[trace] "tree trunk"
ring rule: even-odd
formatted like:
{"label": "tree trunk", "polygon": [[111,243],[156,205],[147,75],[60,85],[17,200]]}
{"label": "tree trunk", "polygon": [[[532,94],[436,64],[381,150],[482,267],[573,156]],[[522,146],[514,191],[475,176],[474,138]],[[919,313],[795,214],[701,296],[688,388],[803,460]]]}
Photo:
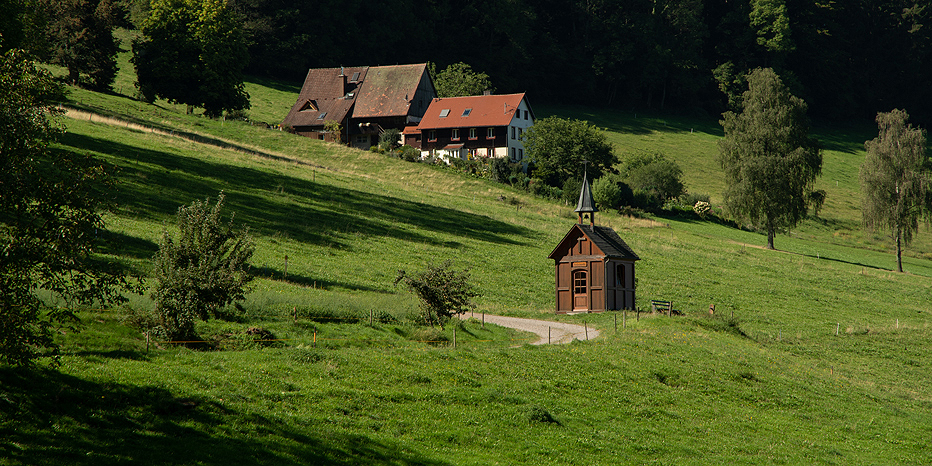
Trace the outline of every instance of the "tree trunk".
{"label": "tree trunk", "polygon": [[901,231],[898,225],[895,229],[895,244],[896,252],[897,272],[903,273],[902,264]]}
{"label": "tree trunk", "polygon": [[775,249],[774,244],[774,240],[775,232],[773,228],[768,228],[768,240],[767,249],[773,250]]}

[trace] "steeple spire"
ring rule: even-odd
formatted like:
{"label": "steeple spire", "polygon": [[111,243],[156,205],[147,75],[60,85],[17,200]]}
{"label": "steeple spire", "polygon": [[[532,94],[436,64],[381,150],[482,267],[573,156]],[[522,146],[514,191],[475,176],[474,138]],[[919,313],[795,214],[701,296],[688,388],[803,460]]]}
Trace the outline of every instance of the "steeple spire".
{"label": "steeple spire", "polygon": [[[595,214],[598,210],[592,197],[591,191],[587,177],[587,173],[584,166],[584,176],[577,206],[575,210],[578,214],[578,223],[583,225],[583,214],[588,212],[592,226],[595,222]],[[583,163],[585,164],[588,162],[584,160]]]}

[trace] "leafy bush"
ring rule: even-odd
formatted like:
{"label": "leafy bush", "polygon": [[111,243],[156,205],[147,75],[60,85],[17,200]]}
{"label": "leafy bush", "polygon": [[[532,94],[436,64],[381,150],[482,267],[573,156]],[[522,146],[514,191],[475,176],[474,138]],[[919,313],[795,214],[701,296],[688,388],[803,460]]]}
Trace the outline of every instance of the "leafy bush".
{"label": "leafy bush", "polygon": [[382,150],[387,151],[392,150],[399,147],[401,134],[400,130],[393,128],[388,128],[381,132],[379,139],[379,146]]}
{"label": "leafy bush", "polygon": [[620,204],[622,200],[623,192],[620,185],[623,184],[617,175],[606,175],[594,180],[592,187],[592,192],[593,198],[600,209],[607,210],[617,208]]}
{"label": "leafy bush", "polygon": [[471,298],[481,296],[472,284],[467,270],[459,271],[451,268],[451,264],[449,260],[438,266],[429,264],[425,271],[409,276],[403,269],[399,271],[394,283],[404,282],[407,287],[421,299],[424,316],[428,324],[432,326],[436,323],[443,329],[445,322],[454,315],[461,314],[475,308]]}
{"label": "leafy bush", "polygon": [[233,231],[232,220],[224,226],[221,221],[221,212],[226,195],[221,192],[214,207],[209,206],[209,199],[194,202],[190,205],[179,208],[177,218],[179,233],[177,240],[167,231],[163,232],[158,251],[154,259],[157,284],[154,293],[156,305],[156,317],[164,336],[172,340],[190,341],[198,339],[194,327],[195,319],[207,320],[211,317],[225,317],[224,307],[244,297],[249,283],[254,278],[249,272],[247,263],[254,251],[254,243],[247,230]]}
{"label": "leafy bush", "polygon": [[654,153],[639,153],[627,156],[623,161],[621,172],[632,189],[653,193],[662,200],[675,199],[685,193],[685,187],[682,182],[683,171],[676,162],[668,159],[660,152]]}

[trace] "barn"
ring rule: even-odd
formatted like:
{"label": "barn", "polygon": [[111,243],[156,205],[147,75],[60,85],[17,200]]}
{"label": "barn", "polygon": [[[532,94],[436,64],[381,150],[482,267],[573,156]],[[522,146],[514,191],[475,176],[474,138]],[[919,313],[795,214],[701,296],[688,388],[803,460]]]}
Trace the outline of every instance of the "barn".
{"label": "barn", "polygon": [[[583,183],[577,208],[578,223],[573,226],[549,256],[555,263],[555,279],[556,313],[560,314],[629,309],[635,309],[635,263],[640,258],[612,228],[595,225],[595,214],[598,210],[593,202],[588,181],[584,175]],[[591,221],[589,225],[583,224],[586,217]]]}

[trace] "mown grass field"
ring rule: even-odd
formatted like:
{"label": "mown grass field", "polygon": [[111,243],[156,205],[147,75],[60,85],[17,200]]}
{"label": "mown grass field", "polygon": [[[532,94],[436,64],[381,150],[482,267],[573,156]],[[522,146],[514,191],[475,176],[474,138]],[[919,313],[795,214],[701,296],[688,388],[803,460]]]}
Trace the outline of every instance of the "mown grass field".
{"label": "mown grass field", "polygon": [[[253,325],[271,330],[281,341],[265,347],[231,337],[220,351],[195,351],[145,339],[144,332],[126,324],[126,316],[153,306],[146,296],[133,296],[126,308],[82,311],[83,331],[62,330],[62,367],[29,371],[0,368],[0,464],[244,464],[248,465],[727,464],[928,464],[932,420],[930,287],[929,234],[923,231],[904,259],[908,274],[892,273],[893,255],[881,235],[859,231],[857,169],[870,128],[816,128],[827,147],[821,187],[830,194],[821,216],[776,239],[777,251],[763,251],[763,235],[689,217],[634,219],[601,212],[598,223],[613,226],[638,254],[638,303],[645,309],[652,298],[672,300],[681,317],[609,313],[559,317],[603,330],[599,340],[549,347],[526,346],[526,336],[471,321],[429,334],[403,320],[417,308],[416,300],[391,284],[398,269],[416,270],[446,259],[469,269],[482,292],[478,311],[553,320],[553,264],[546,257],[573,223],[572,208],[448,170],[330,145],[239,122],[208,120],[162,102],[150,106],[131,99],[126,91],[111,96],[73,89],[68,105],[212,143],[69,118],[58,150],[89,151],[120,169],[101,243],[107,256],[146,276],[162,229],[170,229],[178,206],[224,191],[237,223],[248,225],[257,238],[256,266],[261,276],[245,303],[242,321],[203,323],[202,335],[234,335]],[[659,149],[683,165],[688,189],[717,198],[722,188],[714,158],[719,130],[714,119],[650,116],[570,108],[536,108],[539,117],[552,113],[589,119],[606,128],[620,152]],[[267,122],[288,109],[295,87],[253,80],[250,86],[256,118]],[[443,337],[441,346],[417,341]]]}

